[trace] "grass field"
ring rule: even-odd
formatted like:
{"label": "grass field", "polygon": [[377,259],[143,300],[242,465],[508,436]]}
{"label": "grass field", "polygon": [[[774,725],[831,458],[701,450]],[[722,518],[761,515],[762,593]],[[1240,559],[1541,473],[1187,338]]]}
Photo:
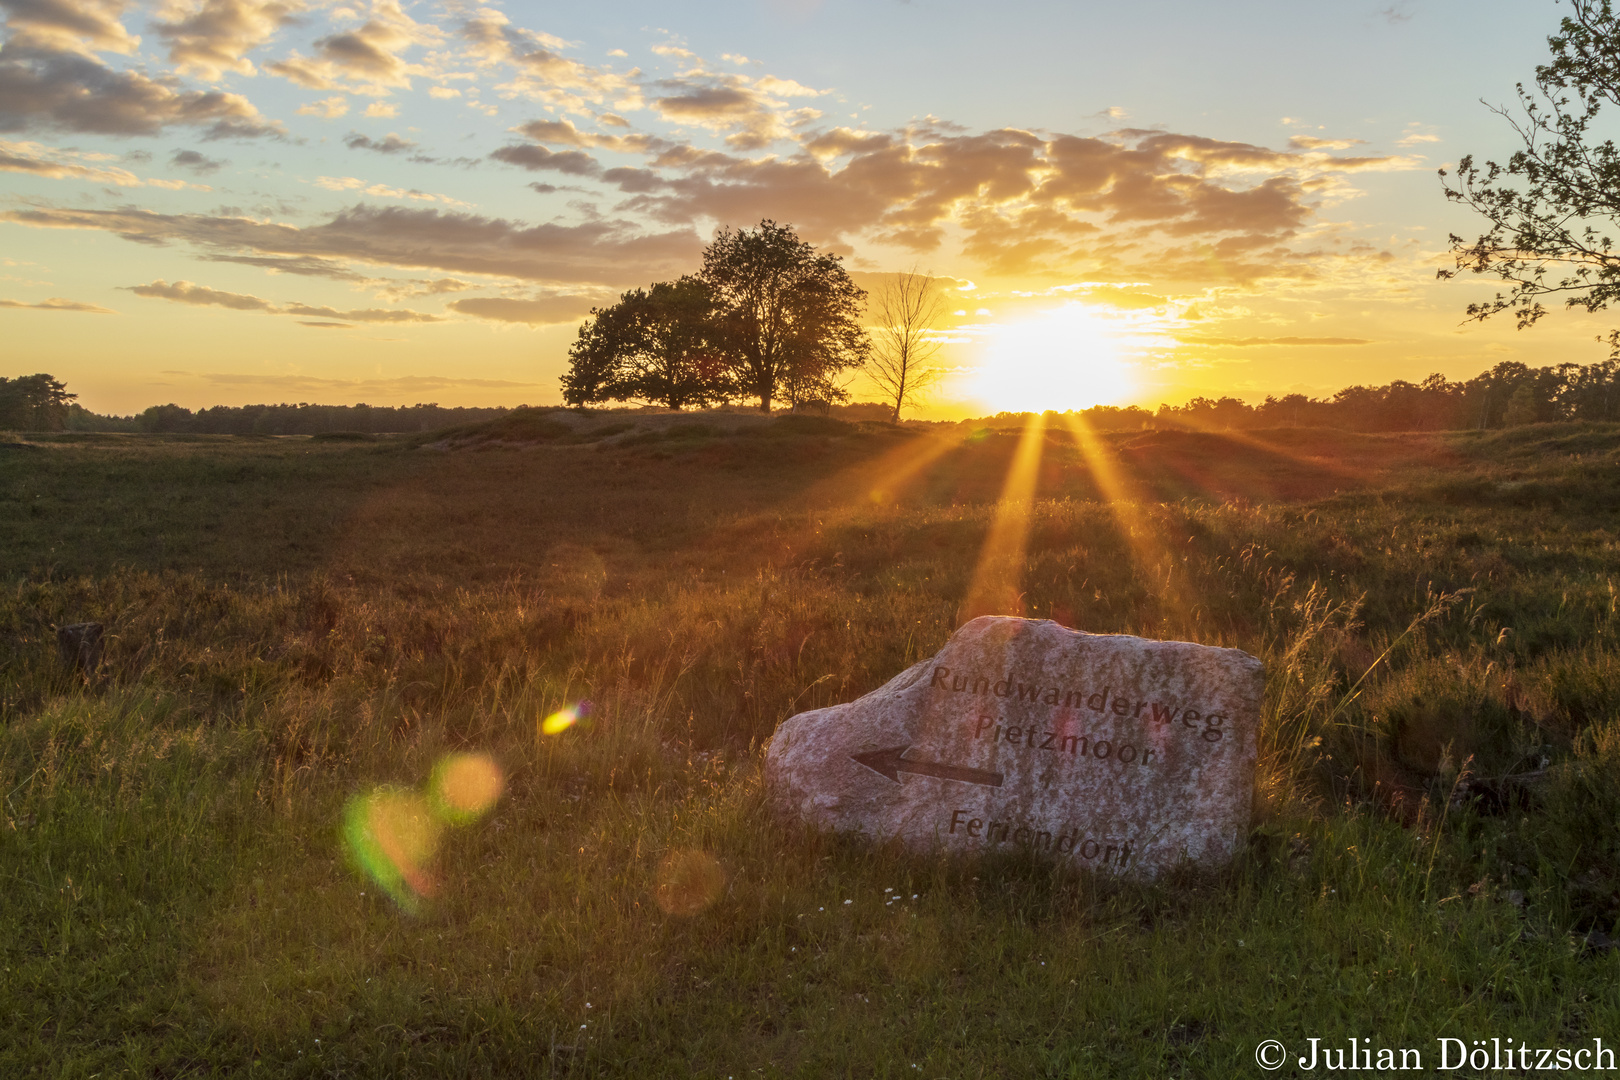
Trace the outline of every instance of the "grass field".
{"label": "grass field", "polygon": [[[1620,426],[1544,425],[1491,433],[1370,436],[1328,431],[1093,434],[1055,420],[1023,430],[855,427],[819,419],[631,418],[556,411],[412,439],[0,435],[0,499],[0,1076],[1254,1076],[1263,1039],[1301,1055],[1321,1045],[1416,1049],[1435,1073],[1441,1038],[1620,1049],[1620,760]],[[1222,873],[1140,885],[1086,877],[1025,858],[961,864],[804,833],[768,816],[758,780],[764,739],[792,712],[855,698],[939,647],[963,619],[986,610],[1055,618],[1075,628],[1239,646],[1266,661],[1268,689],[1251,845]],[[349,863],[340,830],[348,800],[385,785],[404,798],[451,752],[488,753],[506,772],[506,792],[487,817],[444,834],[430,902],[408,915]],[[89,677],[61,663],[55,628],[90,619],[108,628],[102,664]],[[586,719],[548,735],[543,719],[584,700]]]}

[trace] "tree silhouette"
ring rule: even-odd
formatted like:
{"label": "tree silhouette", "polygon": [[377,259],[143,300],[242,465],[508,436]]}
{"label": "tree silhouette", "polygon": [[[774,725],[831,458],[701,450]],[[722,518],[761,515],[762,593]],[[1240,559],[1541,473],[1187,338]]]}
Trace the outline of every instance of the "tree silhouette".
{"label": "tree silhouette", "polygon": [[836,381],[838,374],[864,362],[870,345],[858,321],[865,293],[850,279],[837,254],[818,253],[791,230],[768,219],[752,230],[723,229],[705,252],[700,277],[710,287],[714,302],[714,340],[726,357],[738,391],[757,398],[761,411],[769,412],[774,400],[785,394],[791,404],[813,399],[842,400],[848,396]]}
{"label": "tree silhouette", "polygon": [[[1620,105],[1620,26],[1610,0],[1572,0],[1573,15],[1562,20],[1559,33],[1548,39],[1552,62],[1535,68],[1535,93],[1518,86],[1522,117],[1512,118],[1504,107],[1495,110],[1510,122],[1523,145],[1502,164],[1490,160],[1478,165],[1471,154],[1460,159],[1454,182],[1443,182],[1446,197],[1472,208],[1486,219],[1488,229],[1473,241],[1450,236],[1456,269],[1438,272],[1445,279],[1464,271],[1495,274],[1513,287],[1489,300],[1468,305],[1467,315],[1477,321],[1512,310],[1522,330],[1546,314],[1543,298],[1562,295],[1564,304],[1596,312],[1620,298],[1620,250],[1607,230],[1620,223],[1620,152],[1612,141],[1595,138],[1589,130],[1605,104]],[[1612,353],[1620,356],[1620,330],[1608,335]]]}
{"label": "tree silhouette", "polygon": [[935,362],[942,343],[929,332],[945,311],[944,299],[933,279],[912,269],[896,275],[877,291],[869,309],[873,346],[864,366],[865,374],[893,405],[893,419],[898,422],[903,407],[916,405],[923,391],[941,377],[943,371]]}
{"label": "tree silhouette", "polygon": [[41,373],[12,379],[0,377],[0,429],[32,431],[62,431],[66,421],[70,404],[78,396],[66,392],[65,384],[48,374]]}
{"label": "tree silhouette", "polygon": [[711,318],[714,305],[708,286],[698,278],[686,276],[675,282],[661,282],[622,294],[620,302],[604,309],[593,309],[570,350],[570,369],[561,379],[565,402],[576,405],[608,400],[645,400],[677,410],[687,406],[711,404],[729,398],[733,391],[723,358],[709,345],[715,331]]}

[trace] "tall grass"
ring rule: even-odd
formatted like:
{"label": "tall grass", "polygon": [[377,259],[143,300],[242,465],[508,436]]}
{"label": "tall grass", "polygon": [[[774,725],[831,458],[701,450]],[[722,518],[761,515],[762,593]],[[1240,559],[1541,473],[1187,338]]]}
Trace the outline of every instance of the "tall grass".
{"label": "tall grass", "polygon": [[[1264,659],[1268,677],[1253,843],[1226,872],[1141,886],[1091,878],[1018,857],[972,865],[805,833],[766,814],[758,770],[763,742],[786,715],[863,694],[947,640],[993,513],[983,494],[1011,451],[995,437],[966,442],[891,500],[866,498],[895,436],[831,429],[755,440],[745,454],[721,431],[677,446],[438,452],[365,444],[123,442],[50,446],[47,469],[0,473],[15,502],[53,501],[49,523],[11,528],[0,614],[0,780],[5,792],[0,852],[1,1071],[189,1075],[255,1068],[284,1075],[1222,1075],[1248,1069],[1258,1040],[1370,1036],[1394,1046],[1494,1034],[1557,1042],[1613,1031],[1615,957],[1587,947],[1620,913],[1620,736],[1612,516],[1602,501],[1620,439],[1512,462],[1431,436],[1404,447],[1407,469],[1304,502],[1189,497],[1109,511],[1069,444],[1053,439],[1029,527],[1023,608],[1083,629],[1232,644]],[[451,835],[435,869],[444,886],[423,916],[408,918],[347,864],[337,831],[344,800],[378,784],[421,785],[444,753],[470,747],[500,760],[509,786],[490,819]],[[86,678],[59,664],[53,628],[90,618],[109,627],[103,668]],[[1561,492],[1558,505],[1495,501],[1497,485],[1523,481]],[[546,715],[588,699],[587,719],[557,736],[541,732]],[[131,526],[101,509],[145,492],[154,505]],[[1487,494],[1457,506],[1434,496],[1464,482]],[[320,530],[277,518],[313,506]],[[234,498],[228,530],[206,508]],[[1244,480],[1239,456],[1220,482]]]}

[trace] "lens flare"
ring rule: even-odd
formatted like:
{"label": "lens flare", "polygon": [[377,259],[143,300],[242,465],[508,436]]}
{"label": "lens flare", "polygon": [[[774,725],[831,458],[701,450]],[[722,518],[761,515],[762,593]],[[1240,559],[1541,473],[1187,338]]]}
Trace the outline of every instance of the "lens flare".
{"label": "lens flare", "polygon": [[706,909],[718,899],[726,885],[726,875],[718,861],[709,853],[697,850],[677,850],[666,856],[659,868],[655,897],[658,906],[669,915],[692,916]]}
{"label": "lens flare", "polygon": [[422,795],[397,788],[385,787],[351,799],[344,810],[344,835],[349,854],[363,872],[405,911],[414,914],[420,910],[422,900],[432,895],[437,885],[426,867],[436,853],[443,827]]}
{"label": "lens flare", "polygon": [[563,708],[546,717],[542,722],[541,727],[542,732],[547,735],[558,735],[589,715],[591,705],[590,701],[582,701]]}
{"label": "lens flare", "polygon": [[466,825],[475,821],[492,807],[504,790],[505,777],[498,764],[486,753],[456,753],[442,758],[434,769],[429,787],[429,802],[436,816],[452,825]]}

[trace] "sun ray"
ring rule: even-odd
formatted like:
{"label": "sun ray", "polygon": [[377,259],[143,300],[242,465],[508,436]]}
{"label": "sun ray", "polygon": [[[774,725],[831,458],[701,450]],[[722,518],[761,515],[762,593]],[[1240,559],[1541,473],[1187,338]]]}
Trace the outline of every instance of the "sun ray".
{"label": "sun ray", "polygon": [[837,502],[837,509],[833,512],[840,521],[867,507],[886,505],[897,499],[908,485],[930,466],[961,444],[960,438],[926,434],[910,438],[873,460],[860,462],[818,482],[807,489],[803,497],[806,505],[818,505],[825,502]]}
{"label": "sun ray", "polygon": [[1070,431],[1093,479],[1144,583],[1151,581],[1161,604],[1168,614],[1184,617],[1188,609],[1175,576],[1176,561],[1159,538],[1161,530],[1150,521],[1145,508],[1155,500],[1119,467],[1114,457],[1082,414],[1071,412],[1061,416]]}
{"label": "sun ray", "polygon": [[1354,468],[1342,462],[1321,456],[1305,455],[1283,444],[1263,438],[1251,433],[1231,428],[1220,428],[1205,424],[1184,422],[1187,430],[1218,437],[1233,445],[1268,455],[1317,470],[1349,485],[1360,486],[1372,477],[1369,471]]}
{"label": "sun ray", "polygon": [[[875,458],[859,461],[813,483],[793,499],[796,505],[809,513],[816,529],[834,528],[845,525],[863,515],[892,506],[927,469],[963,443],[960,437],[927,433],[908,438]],[[792,530],[778,538],[770,558],[778,564],[791,564],[801,557],[796,553],[801,544],[811,541],[813,530],[807,525],[803,531]],[[780,516],[780,511],[766,511],[764,517]]]}
{"label": "sun ray", "polygon": [[958,623],[986,614],[1024,615],[1023,585],[1027,542],[1045,436],[1045,416],[1031,413],[1016,449],[966,596],[958,612]]}

